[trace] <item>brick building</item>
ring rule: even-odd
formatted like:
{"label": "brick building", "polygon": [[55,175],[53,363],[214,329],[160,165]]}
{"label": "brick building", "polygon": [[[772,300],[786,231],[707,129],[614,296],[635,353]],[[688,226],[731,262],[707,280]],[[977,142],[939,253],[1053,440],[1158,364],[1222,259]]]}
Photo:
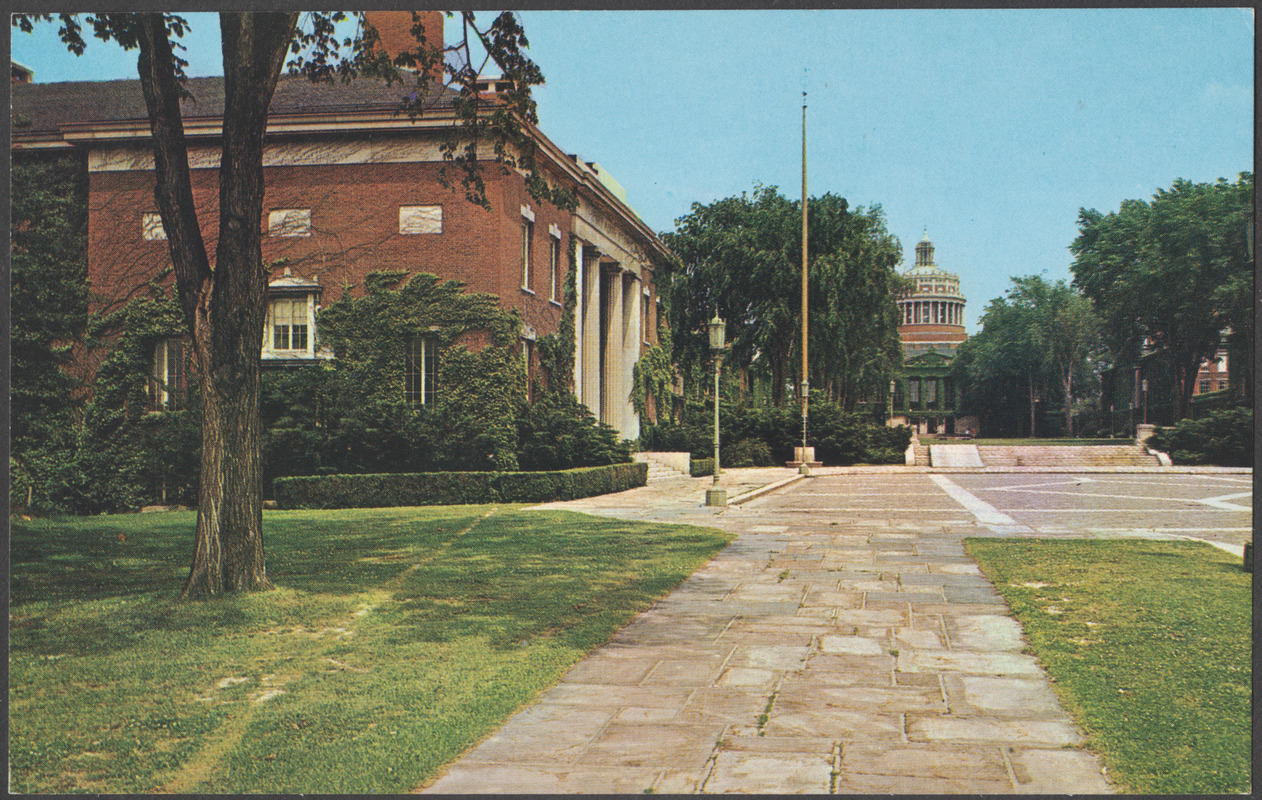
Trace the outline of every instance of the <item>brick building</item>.
{"label": "brick building", "polygon": [[[573,269],[576,289],[574,391],[581,402],[627,437],[638,436],[639,422],[630,399],[632,368],[642,351],[656,342],[658,302],[653,275],[668,253],[654,232],[630,208],[620,187],[598,165],[562,151],[535,126],[526,126],[540,171],[550,183],[572,190],[579,201],[573,212],[531,199],[523,173],[489,164],[484,172],[489,211],[468,202],[460,189],[440,186],[440,136],[457,124],[449,93],[434,97],[423,115],[414,120],[398,112],[408,88],[363,78],[348,84],[315,84],[302,77],[282,77],[271,105],[265,156],[264,260],[286,264],[269,285],[269,310],[262,352],[265,367],[297,366],[331,356],[319,346],[317,325],[319,306],[357,288],[372,271],[430,272],[497,296],[502,306],[518,310],[524,323],[522,349],[532,375],[539,369],[532,342],[559,329],[567,274]],[[13,153],[71,153],[85,166],[88,186],[88,267],[94,311],[118,306],[170,267],[170,254],[153,196],[154,177],[149,124],[138,80],[13,84]],[[223,106],[223,78],[193,78],[183,112],[203,232],[212,250],[217,231],[219,132]],[[412,26],[409,12],[368,12],[386,44]],[[166,375],[175,345],[161,342],[155,355],[155,375]],[[442,29],[441,12],[424,12],[427,32]]]}
{"label": "brick building", "polygon": [[965,428],[977,431],[976,420],[956,420],[957,388],[951,375],[951,367],[960,344],[967,339],[964,323],[965,298],[960,292],[959,276],[942,269],[934,262],[934,247],[926,233],[915,249],[915,264],[903,274],[913,285],[898,301],[901,318],[898,330],[904,357],[903,381],[896,387],[894,402],[895,414],[922,434],[963,433]]}

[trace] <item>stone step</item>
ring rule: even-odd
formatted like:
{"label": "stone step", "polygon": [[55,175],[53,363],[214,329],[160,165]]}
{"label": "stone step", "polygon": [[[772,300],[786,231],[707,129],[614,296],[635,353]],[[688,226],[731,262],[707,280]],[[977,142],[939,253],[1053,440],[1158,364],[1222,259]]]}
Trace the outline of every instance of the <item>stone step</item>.
{"label": "stone step", "polygon": [[929,445],[921,444],[913,445],[914,466],[930,466],[930,452]]}
{"label": "stone step", "polygon": [[1147,453],[1143,445],[1130,445],[1104,446],[996,446],[978,445],[978,453],[986,466],[1055,466],[1062,467],[1085,466],[1154,466],[1160,464],[1156,457]]}

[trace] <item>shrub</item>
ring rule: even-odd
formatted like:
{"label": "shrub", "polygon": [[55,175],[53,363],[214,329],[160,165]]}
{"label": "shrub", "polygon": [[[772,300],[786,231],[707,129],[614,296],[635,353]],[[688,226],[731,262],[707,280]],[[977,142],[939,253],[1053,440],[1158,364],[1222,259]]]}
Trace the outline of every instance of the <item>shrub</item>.
{"label": "shrub", "polygon": [[535,472],[462,472],[337,475],[279,478],[275,482],[276,504],[285,509],[320,508],[391,507],[421,505],[471,504],[494,502],[543,502],[573,499],[621,491],[643,485],[647,482],[648,465],[644,463],[627,463],[559,471]]}
{"label": "shrub", "polygon": [[742,439],[725,450],[721,450],[720,456],[725,467],[735,468],[748,467],[763,467],[774,466],[775,462],[770,449],[766,442],[760,439]]}
{"label": "shrub", "polygon": [[596,421],[592,413],[569,392],[547,395],[533,405],[519,404],[517,417],[518,465],[524,471],[560,470],[631,462],[630,444],[620,438],[617,430],[606,424]]}
{"label": "shrub", "polygon": [[1209,464],[1223,466],[1253,466],[1253,410],[1247,407],[1236,407],[1212,412],[1202,419],[1181,421],[1172,428],[1158,428],[1148,442],[1150,448],[1167,452],[1174,463],[1188,465]]}
{"label": "shrub", "polygon": [[714,473],[714,459],[692,458],[690,462],[690,475],[693,477],[712,476]]}

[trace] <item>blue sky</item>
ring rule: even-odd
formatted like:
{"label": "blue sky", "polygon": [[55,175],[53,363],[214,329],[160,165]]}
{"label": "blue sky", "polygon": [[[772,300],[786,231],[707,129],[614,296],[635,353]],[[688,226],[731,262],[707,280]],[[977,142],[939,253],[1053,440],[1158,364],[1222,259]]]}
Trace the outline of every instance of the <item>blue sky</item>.
{"label": "blue sky", "polygon": [[[881,205],[911,264],[914,246],[927,227],[939,265],[960,275],[971,332],[986,302],[1005,293],[1010,277],[1034,274],[1067,279],[1079,207],[1114,210],[1124,198],[1146,198],[1182,177],[1200,183],[1252,169],[1254,142],[1254,19],[1252,9],[1172,9],[681,11],[527,11],[520,14],[536,60],[548,81],[536,91],[542,128],[560,147],[602,164],[626,189],[630,203],[652,228],[665,232],[697,202],[705,204],[764,185],[777,185],[789,198],[800,196],[801,92],[808,91],[808,191],[845,196],[852,205]],[[46,81],[135,77],[135,58],[94,40],[82,60],[69,55],[55,39],[55,26],[44,24],[33,36],[13,31],[13,57]],[[219,74],[217,31],[192,14],[194,37],[188,43],[191,75]]]}

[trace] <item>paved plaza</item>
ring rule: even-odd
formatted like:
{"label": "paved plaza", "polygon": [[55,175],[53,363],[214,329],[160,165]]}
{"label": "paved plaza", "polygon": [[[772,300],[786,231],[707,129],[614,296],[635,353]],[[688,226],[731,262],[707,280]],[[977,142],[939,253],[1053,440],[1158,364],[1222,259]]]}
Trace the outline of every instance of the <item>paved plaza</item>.
{"label": "paved plaza", "polygon": [[[723,481],[739,504],[721,510],[702,506],[707,480],[680,477],[628,492],[547,506],[620,517],[715,525],[739,537],[682,585],[574,666],[559,682],[439,775],[424,791],[447,793],[718,793],[1105,793],[1113,791],[1097,756],[1081,747],[1083,735],[1067,715],[998,593],[962,549],[969,536],[1051,536],[1199,538],[1237,552],[1250,535],[1252,474],[1208,471],[1194,474],[1062,473],[822,469],[806,480],[785,469],[731,470]],[[757,496],[757,489],[782,483],[776,490]]]}

